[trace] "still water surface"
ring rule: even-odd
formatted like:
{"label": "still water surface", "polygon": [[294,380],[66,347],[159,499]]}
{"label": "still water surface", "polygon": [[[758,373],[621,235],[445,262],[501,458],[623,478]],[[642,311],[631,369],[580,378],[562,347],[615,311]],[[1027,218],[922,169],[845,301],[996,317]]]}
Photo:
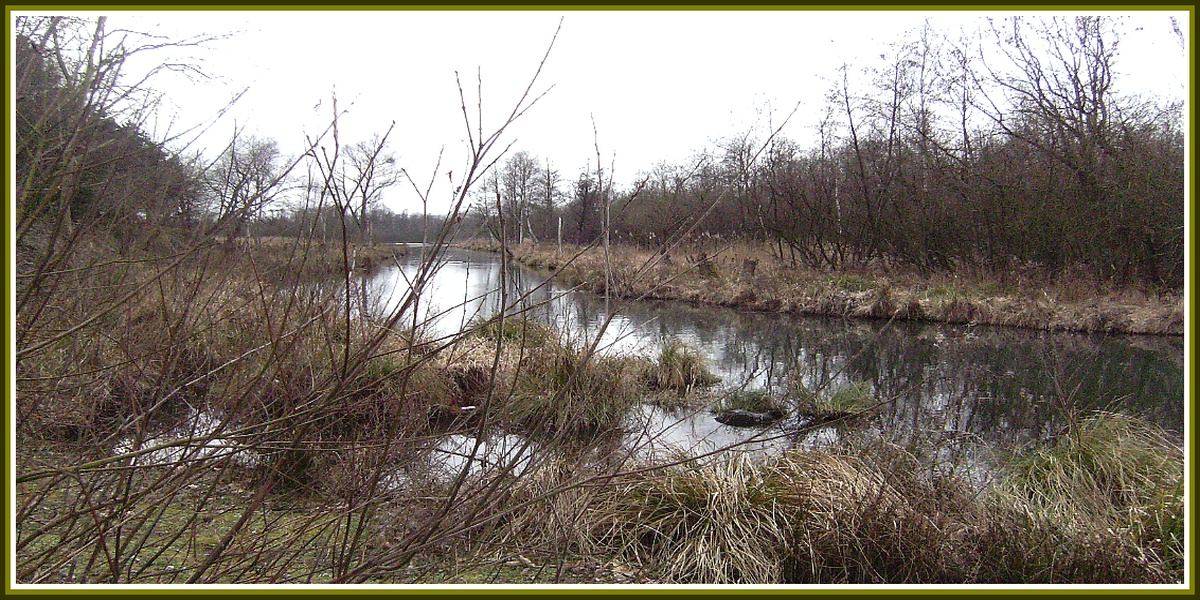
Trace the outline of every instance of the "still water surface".
{"label": "still water surface", "polygon": [[[933,466],[966,467],[966,476],[987,477],[995,448],[1050,437],[1063,430],[1063,406],[1084,411],[1105,409],[1141,416],[1174,433],[1182,433],[1184,420],[1184,339],[1177,336],[1110,336],[936,324],[797,317],[678,302],[609,300],[563,287],[549,275],[502,262],[496,254],[450,250],[405,318],[433,336],[453,336],[473,319],[495,315],[502,309],[553,325],[569,342],[588,345],[599,337],[601,353],[655,356],[665,341],[678,340],[700,351],[721,381],[715,393],[759,389],[785,398],[796,383],[826,395],[851,386],[867,390],[881,405],[870,418],[851,427],[808,427],[795,415],[770,428],[741,428],[719,424],[707,407],[672,411],[646,403],[629,414],[621,438],[560,461],[583,467],[627,456],[638,463],[726,449],[768,455],[786,448],[818,448],[854,437],[880,437],[921,450]],[[495,432],[480,440],[468,434],[450,434],[435,438],[388,476],[385,486],[398,489],[422,480],[448,481],[463,470],[520,472],[548,460],[536,441],[508,432]],[[358,304],[376,317],[387,315],[404,301],[421,266],[421,249],[411,247],[399,262],[358,280]],[[137,458],[138,462],[227,456],[249,467],[259,463],[257,454],[217,436],[198,445],[186,443]],[[201,412],[180,429],[141,446],[213,436],[221,421]],[[136,440],[128,440],[114,450],[131,451]]]}
{"label": "still water surface", "polygon": [[[848,386],[868,386],[876,400],[887,401],[864,429],[903,443],[930,439],[949,451],[972,451],[999,443],[1049,437],[1062,429],[1061,407],[1114,410],[1143,416],[1171,431],[1182,432],[1184,417],[1184,340],[1177,336],[1116,336],[1037,331],[1008,328],[789,316],[678,302],[609,300],[563,287],[549,275],[502,262],[497,254],[450,250],[412,313],[430,335],[453,335],[474,318],[492,316],[502,308],[554,325],[564,337],[587,344],[599,336],[601,352],[654,356],[665,341],[677,339],[701,351],[721,379],[720,390],[764,390],[783,395],[796,382],[827,394]],[[789,446],[819,446],[843,435],[834,427],[789,434],[721,425],[707,410],[671,411],[648,405],[631,414],[625,443],[643,453],[701,452],[739,443],[742,450],[765,452]],[[421,261],[421,249],[412,246],[396,265],[381,269],[360,282],[370,312],[380,316],[395,308],[408,291]],[[451,468],[470,438],[455,435],[442,443]],[[504,437],[485,441],[490,449],[525,448],[519,441]],[[502,279],[508,294],[500,294]]]}

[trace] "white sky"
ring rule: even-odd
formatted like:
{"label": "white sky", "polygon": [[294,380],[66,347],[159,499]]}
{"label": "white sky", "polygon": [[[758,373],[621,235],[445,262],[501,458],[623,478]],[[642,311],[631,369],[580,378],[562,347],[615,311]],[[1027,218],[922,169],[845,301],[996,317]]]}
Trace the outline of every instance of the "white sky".
{"label": "white sky", "polygon": [[[778,124],[798,102],[800,108],[784,133],[804,147],[812,146],[813,128],[825,109],[825,95],[843,62],[857,68],[876,65],[887,46],[929,18],[939,32],[952,34],[964,23],[1004,13],[769,11],[397,11],[142,12],[109,14],[109,29],[124,27],[172,37],[229,33],[231,37],[192,52],[214,80],[200,83],[161,78],[155,85],[169,94],[175,130],[210,119],[238,90],[250,90],[198,145],[215,150],[228,140],[235,123],[258,135],[276,139],[286,154],[302,151],[304,136],[320,132],[331,118],[330,94],[336,89],[339,105],[350,110],[340,123],[342,143],[352,143],[384,131],[395,120],[390,146],[402,166],[423,182],[430,178],[439,149],[446,149],[441,168],[461,174],[465,159],[465,133],[454,75],[462,75],[470,113],[475,116],[476,72],[482,75],[485,132],[500,123],[530,79],[562,18],[562,29],[534,91],[550,89],[543,99],[510,129],[505,140],[551,164],[569,181],[595,162],[597,143],[606,168],[613,164],[619,186],[662,161],[680,162],[717,140],[755,129],[761,138],[771,122]],[[1133,13],[1121,47],[1120,67],[1128,89],[1184,98],[1188,87],[1188,55],[1173,32],[1167,14],[1173,14],[1187,34],[1187,12]],[[392,210],[420,210],[406,184],[384,198]]]}

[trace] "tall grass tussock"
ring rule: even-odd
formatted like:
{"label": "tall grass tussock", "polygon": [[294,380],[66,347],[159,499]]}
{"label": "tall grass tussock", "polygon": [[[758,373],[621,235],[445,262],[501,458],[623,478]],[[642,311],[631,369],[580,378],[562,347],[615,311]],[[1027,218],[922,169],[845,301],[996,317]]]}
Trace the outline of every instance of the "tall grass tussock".
{"label": "tall grass tussock", "polygon": [[[608,549],[672,582],[741,583],[1169,583],[1181,581],[1182,568],[1181,450],[1148,424],[1123,416],[1102,412],[1052,443],[1025,451],[999,479],[981,484],[933,470],[904,449],[878,439],[823,451],[791,451],[771,460],[736,454],[700,461],[682,460],[672,467],[617,478],[589,518],[593,535],[607,541]],[[1133,446],[1135,458],[1116,458],[1126,446]]]}

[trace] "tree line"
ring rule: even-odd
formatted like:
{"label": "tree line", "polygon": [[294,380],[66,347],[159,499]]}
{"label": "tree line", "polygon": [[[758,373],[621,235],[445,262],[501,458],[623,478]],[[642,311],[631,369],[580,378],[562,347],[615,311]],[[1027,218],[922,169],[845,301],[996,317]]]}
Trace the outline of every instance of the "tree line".
{"label": "tree line", "polygon": [[[465,233],[515,241],[557,241],[589,245],[607,231],[615,241],[653,246],[694,235],[768,243],[780,259],[805,267],[835,269],[892,264],[931,273],[966,269],[995,275],[1030,269],[1055,277],[1082,273],[1118,283],[1181,289],[1183,281],[1184,136],[1182,103],[1117,93],[1118,22],[1106,16],[993,21],[971,42],[943,37],[927,25],[893,46],[882,64],[855,72],[842,66],[828,93],[822,120],[807,145],[770,130],[722,140],[682,164],[661,163],[622,190],[595,164],[570,177],[528,150],[511,153],[483,176],[472,191],[470,212],[456,217]],[[213,161],[170,153],[118,115],[93,113],[81,131],[68,119],[87,103],[77,82],[63,81],[64,71],[31,35],[17,40],[18,236],[23,248],[52,248],[58,236],[73,235],[72,223],[102,224],[122,248],[215,230],[227,237],[252,235],[348,237],[359,242],[418,242],[445,223],[444,215],[389,211],[381,196],[408,176],[387,143],[390,132],[335,147],[337,169],[302,185],[296,167],[304,157],[285,158],[274,141],[237,134]],[[36,168],[46,158],[69,157],[64,168]],[[344,193],[321,196],[333,186]]]}
{"label": "tree line", "polygon": [[557,239],[584,244],[595,241],[604,227],[603,207],[612,207],[610,235],[616,240],[647,245],[664,244],[686,233],[726,239],[750,238],[773,245],[779,259],[814,268],[853,268],[871,264],[903,265],[928,273],[967,269],[997,275],[1028,268],[1051,276],[1089,275],[1118,283],[1181,288],[1183,281],[1184,147],[1182,103],[1117,93],[1118,23],[1107,17],[1082,16],[1069,19],[1014,19],[990,23],[972,45],[938,36],[928,25],[893,47],[886,65],[863,70],[867,84],[844,66],[831,90],[813,143],[805,145],[772,132],[723,140],[683,164],[659,164],[626,190],[615,190],[597,170],[586,169],[570,182],[527,151],[512,155],[476,194],[476,213],[496,236],[501,215],[505,216],[504,235],[512,241]]}

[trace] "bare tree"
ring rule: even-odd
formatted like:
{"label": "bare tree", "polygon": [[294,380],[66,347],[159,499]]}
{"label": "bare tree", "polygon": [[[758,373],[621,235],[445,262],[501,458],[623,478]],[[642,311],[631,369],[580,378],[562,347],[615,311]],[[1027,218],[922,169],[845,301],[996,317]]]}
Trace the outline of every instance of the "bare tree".
{"label": "bare tree", "polygon": [[360,243],[374,245],[374,240],[371,216],[372,209],[378,205],[384,191],[399,182],[402,176],[402,171],[398,166],[395,158],[387,149],[388,139],[394,127],[394,121],[386,132],[347,147],[345,151],[345,171],[342,175],[342,185],[348,186],[352,204],[356,207],[354,214],[361,233]]}
{"label": "bare tree", "polygon": [[544,167],[539,167],[535,180],[534,219],[536,236],[544,240],[554,239],[559,234],[560,208],[564,202],[563,192],[561,188],[563,180],[558,170],[552,168],[550,160],[546,159]]}
{"label": "bare tree", "polygon": [[[1120,38],[1118,20],[1102,16],[1080,16],[1071,18],[1033,19],[1014,17],[992,27],[991,38],[1000,55],[999,61],[981,53],[982,73],[974,74],[976,106],[996,128],[1044,161],[1047,172],[1062,171],[1069,178],[1057,184],[1059,191],[1038,212],[1052,221],[1047,238],[1036,240],[1037,252],[1053,270],[1077,261],[1099,263],[1109,275],[1127,283],[1137,274],[1153,281],[1163,281],[1165,264],[1174,262],[1172,249],[1179,219],[1160,219],[1180,206],[1181,195],[1166,193],[1160,202],[1157,195],[1128,194],[1138,164],[1148,158],[1141,144],[1131,144],[1127,133],[1145,129],[1150,113],[1145,104],[1116,94],[1114,83]],[[1155,218],[1145,209],[1162,205]]]}
{"label": "bare tree", "polygon": [[247,233],[248,227],[259,217],[266,206],[278,198],[283,191],[286,166],[275,141],[236,135],[225,150],[208,170],[205,178],[210,201],[210,213],[216,222],[229,222],[232,226],[228,237],[235,238]]}
{"label": "bare tree", "polygon": [[531,211],[537,195],[536,178],[540,169],[537,159],[525,151],[517,151],[506,161],[500,173],[501,185],[503,189],[503,206],[515,230],[515,239],[520,243],[524,242],[526,234],[532,233]]}

